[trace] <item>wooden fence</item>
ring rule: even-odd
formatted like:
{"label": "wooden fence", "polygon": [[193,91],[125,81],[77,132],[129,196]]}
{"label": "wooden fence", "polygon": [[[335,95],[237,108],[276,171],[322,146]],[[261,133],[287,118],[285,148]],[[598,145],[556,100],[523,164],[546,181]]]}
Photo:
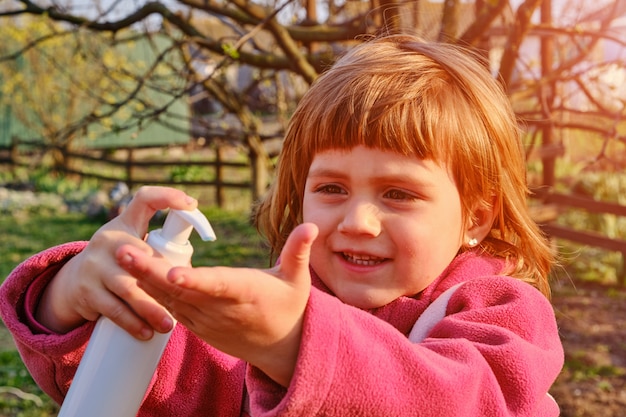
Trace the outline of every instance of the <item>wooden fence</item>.
{"label": "wooden fence", "polygon": [[[252,196],[252,185],[250,167],[246,154],[236,148],[226,146],[210,148],[164,147],[120,148],[113,150],[92,150],[81,152],[55,150],[48,148],[30,147],[25,150],[19,150],[15,147],[0,149],[0,164],[14,168],[19,167],[34,168],[45,153],[55,152],[62,154],[63,164],[58,164],[56,170],[62,173],[114,183],[125,182],[131,190],[134,186],[142,185],[196,186],[209,187],[214,190],[214,198],[216,206],[225,207],[228,189],[233,189],[249,191]],[[197,171],[195,175],[185,175],[184,172],[192,172]],[[183,173],[176,176],[175,170]]]}
{"label": "wooden fence", "polygon": [[537,222],[548,236],[620,253],[621,257],[621,265],[617,275],[618,281],[621,286],[626,286],[626,240],[616,238],[612,238],[595,231],[576,229],[558,224],[558,217],[570,209],[581,209],[588,213],[603,214],[609,214],[621,217],[626,217],[626,206],[614,203],[595,200],[589,197],[572,194],[566,194],[550,191],[534,190],[534,197],[540,204],[533,209],[533,216]]}

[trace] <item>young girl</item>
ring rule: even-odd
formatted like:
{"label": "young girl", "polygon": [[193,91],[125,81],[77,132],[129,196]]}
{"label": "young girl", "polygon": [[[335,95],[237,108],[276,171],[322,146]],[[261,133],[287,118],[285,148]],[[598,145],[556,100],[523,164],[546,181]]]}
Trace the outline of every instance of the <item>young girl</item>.
{"label": "young girl", "polygon": [[[140,410],[140,416],[552,416],[560,412],[547,392],[563,365],[563,353],[550,303],[547,275],[553,260],[547,243],[527,213],[524,157],[515,118],[505,95],[484,66],[466,51],[450,45],[426,43],[400,34],[363,43],[346,54],[310,88],[290,121],[274,185],[256,212],[258,224],[280,261],[269,270],[217,267],[173,268],[142,241],[150,216],[161,208],[192,209],[197,203],[182,192],[168,188],[141,188],[125,212],[95,233],[91,241],[66,244],[38,254],[17,267],[0,290],[2,314],[29,369],[39,385],[58,402],[63,401],[96,319],[104,314],[138,338],[149,338],[153,331],[167,331],[173,326],[168,311],[179,321]],[[444,291],[460,283],[444,307],[446,316],[434,324],[422,340],[408,337],[418,318]]]}

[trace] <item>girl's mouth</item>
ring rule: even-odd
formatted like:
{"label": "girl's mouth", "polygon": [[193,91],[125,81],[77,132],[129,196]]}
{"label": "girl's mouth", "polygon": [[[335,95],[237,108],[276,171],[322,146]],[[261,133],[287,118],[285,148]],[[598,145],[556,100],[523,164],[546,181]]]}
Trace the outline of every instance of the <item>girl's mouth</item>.
{"label": "girl's mouth", "polygon": [[342,256],[346,261],[357,265],[364,266],[374,266],[380,264],[385,261],[385,258],[381,258],[373,256],[367,255],[361,255],[343,252],[342,251]]}

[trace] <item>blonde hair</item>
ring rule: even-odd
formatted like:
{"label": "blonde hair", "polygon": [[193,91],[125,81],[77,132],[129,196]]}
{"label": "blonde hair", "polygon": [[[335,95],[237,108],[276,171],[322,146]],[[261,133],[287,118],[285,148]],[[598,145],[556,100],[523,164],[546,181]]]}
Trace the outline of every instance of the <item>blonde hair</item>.
{"label": "blonde hair", "polygon": [[524,152],[517,123],[509,101],[502,88],[476,56],[467,50],[450,44],[426,43],[409,35],[393,35],[362,43],[350,50],[314,83],[299,103],[288,127],[276,173],[276,179],[265,198],[259,204],[255,215],[258,229],[268,240],[274,256],[280,252],[289,234],[302,220],[302,206],[305,182],[311,162],[317,153],[329,149],[350,149],[358,145],[397,152],[401,154],[436,161],[446,165],[452,172],[460,193],[466,225],[472,222],[471,214],[476,208],[494,206],[496,217],[489,235],[481,244],[482,250],[507,260],[505,273],[532,284],[549,297],[550,291],[547,278],[554,259],[548,243],[527,210],[527,189]]}

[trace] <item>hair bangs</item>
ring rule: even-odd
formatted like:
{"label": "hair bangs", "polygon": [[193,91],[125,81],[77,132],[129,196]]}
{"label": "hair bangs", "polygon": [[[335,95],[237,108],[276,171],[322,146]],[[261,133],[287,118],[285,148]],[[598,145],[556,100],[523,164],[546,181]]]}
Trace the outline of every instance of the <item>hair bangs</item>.
{"label": "hair bangs", "polygon": [[[391,151],[424,159],[439,160],[447,155],[440,143],[435,143],[441,135],[432,134],[439,129],[432,126],[429,116],[423,111],[427,106],[420,97],[414,95],[410,96],[403,94],[390,94],[389,91],[403,92],[411,89],[385,86],[390,80],[386,78],[377,80],[373,76],[348,85],[337,85],[337,91],[323,91],[323,94],[310,94],[318,97],[312,101],[314,111],[303,111],[300,120],[300,150],[310,155],[330,149],[349,149],[359,146]],[[303,103],[302,109],[306,109],[307,104]],[[380,84],[380,88],[376,88],[376,84]]]}

